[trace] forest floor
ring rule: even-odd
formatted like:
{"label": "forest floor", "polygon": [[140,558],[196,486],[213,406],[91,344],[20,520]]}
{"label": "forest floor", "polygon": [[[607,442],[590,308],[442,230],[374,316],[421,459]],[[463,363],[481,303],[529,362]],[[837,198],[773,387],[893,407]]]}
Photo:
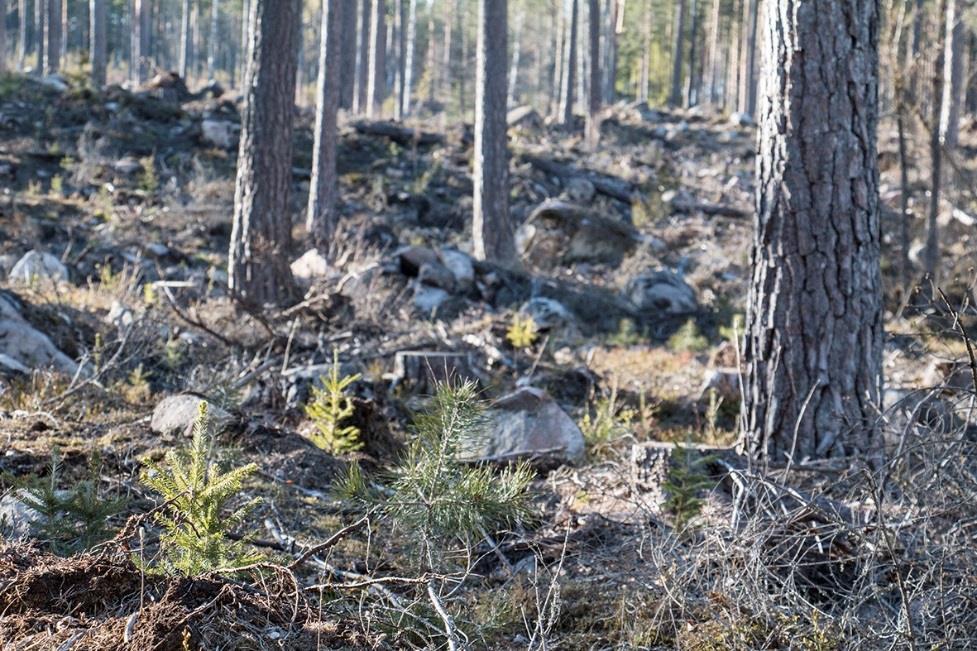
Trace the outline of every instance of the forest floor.
{"label": "forest floor", "polygon": [[[948,305],[916,305],[898,289],[898,166],[887,130],[880,144],[887,316],[887,412],[881,415],[892,460],[883,472],[817,462],[762,470],[743,465],[735,449],[739,389],[737,339],[749,285],[754,129],[707,112],[658,110],[624,102],[608,110],[598,151],[527,110],[510,112],[511,210],[525,254],[522,271],[470,261],[471,130],[432,116],[402,127],[342,119],[339,157],[342,223],[333,266],[322,267],[312,255],[293,268],[301,287],[290,309],[247,311],[228,295],[225,269],[233,209],[237,106],[225,97],[178,105],[153,92],[90,91],[81,82],[0,78],[0,295],[78,365],[75,373],[28,371],[0,359],[0,485],[8,510],[25,478],[51,476],[52,453],[60,457],[58,488],[93,480],[101,500],[126,499],[108,524],[124,533],[93,551],[60,558],[36,535],[0,546],[0,643],[9,649],[156,648],[421,648],[445,644],[439,619],[418,584],[374,579],[419,576],[408,532],[386,527],[354,532],[294,574],[209,575],[193,579],[147,574],[132,558],[152,562],[159,533],[146,516],[160,500],[138,480],[143,465],[188,440],[182,431],[158,427],[153,411],[167,397],[198,395],[228,413],[218,452],[230,465],[259,465],[241,497],[263,498],[240,529],[266,558],[284,565],[358,518],[331,491],[350,463],[378,476],[398,459],[411,434],[411,416],[425,408],[434,370],[407,366],[403,352],[460,353],[454,371],[476,379],[487,402],[529,385],[545,390],[580,429],[586,445],[582,457],[534,456],[533,519],[467,549],[475,559],[447,558],[446,575],[464,568],[465,581],[445,602],[459,629],[475,648],[889,648],[902,645],[967,648],[977,629],[977,565],[973,541],[977,507],[967,346],[952,312],[971,328],[973,227],[966,193],[943,217]],[[311,422],[303,410],[314,381],[327,372],[335,350],[345,373],[362,375],[351,387],[364,449],[333,457],[310,443]],[[302,113],[296,128],[293,205],[300,215],[308,189],[312,116]],[[14,278],[10,271],[29,250],[56,257],[67,277]],[[530,344],[516,347],[506,333],[527,312],[540,330]],[[966,129],[955,174],[965,188],[972,133]],[[310,248],[296,217],[294,259]],[[925,203],[922,178],[914,180],[916,211]],[[307,589],[328,579],[362,586]],[[921,240],[921,217],[911,234]]]}

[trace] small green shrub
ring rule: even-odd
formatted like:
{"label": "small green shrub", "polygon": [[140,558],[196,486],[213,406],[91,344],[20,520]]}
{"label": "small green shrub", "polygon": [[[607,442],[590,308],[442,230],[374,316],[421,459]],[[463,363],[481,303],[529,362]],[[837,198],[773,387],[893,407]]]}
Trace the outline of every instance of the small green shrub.
{"label": "small green shrub", "polygon": [[710,344],[708,340],[700,331],[694,319],[689,319],[667,340],[667,347],[674,353],[687,352],[700,353],[708,350]]}
{"label": "small green shrub", "polygon": [[312,421],[316,429],[311,436],[312,442],[321,449],[331,454],[343,454],[360,450],[363,446],[359,428],[349,425],[344,426],[343,422],[352,416],[355,410],[346,392],[347,388],[361,378],[360,374],[346,376],[341,374],[338,353],[334,351],[333,363],[328,376],[322,378],[320,387],[312,387],[312,399],[305,407],[306,414]]}
{"label": "small green shrub", "polygon": [[157,492],[169,506],[156,516],[156,522],[164,529],[160,541],[163,556],[162,568],[167,573],[191,576],[218,569],[232,569],[249,564],[261,558],[246,549],[246,541],[231,541],[227,535],[241,524],[260,499],[255,497],[240,506],[232,507],[242,490],[245,481],[257,471],[257,465],[253,463],[224,472],[212,460],[213,432],[207,412],[207,403],[202,400],[193,429],[192,443],[188,448],[166,452],[164,465],[150,464],[142,474],[142,483]]}
{"label": "small green shrub", "polygon": [[524,315],[517,312],[513,316],[506,334],[506,338],[513,347],[517,349],[529,348],[538,338],[538,327],[531,315]]}
{"label": "small green shrub", "polygon": [[61,457],[58,448],[53,448],[51,454],[50,474],[45,480],[34,477],[16,482],[21,487],[17,493],[18,499],[40,515],[33,528],[36,535],[48,544],[56,554],[67,556],[90,548],[108,538],[111,531],[108,525],[108,519],[122,511],[126,503],[126,499],[106,497],[99,489],[100,459],[97,454],[92,456],[87,475],[84,479],[71,483],[69,488],[62,488]]}
{"label": "small green shrub", "polygon": [[701,511],[703,501],[700,497],[701,492],[713,485],[705,471],[705,467],[714,460],[714,456],[701,454],[686,447],[676,445],[672,453],[672,458],[667,477],[663,485],[667,496],[664,504],[665,510],[673,516],[675,530],[680,534],[686,531],[692,521]]}
{"label": "small green shrub", "polygon": [[629,407],[624,407],[619,404],[617,386],[615,382],[612,386],[609,395],[600,397],[593,401],[592,406],[584,415],[578,424],[583,434],[588,447],[592,451],[632,432],[639,413]]}

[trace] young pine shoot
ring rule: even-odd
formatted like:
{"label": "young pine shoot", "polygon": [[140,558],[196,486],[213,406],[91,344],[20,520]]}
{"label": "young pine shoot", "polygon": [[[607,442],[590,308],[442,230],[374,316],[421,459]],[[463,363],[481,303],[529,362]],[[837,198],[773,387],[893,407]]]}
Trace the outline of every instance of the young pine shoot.
{"label": "young pine shoot", "polygon": [[341,375],[338,354],[334,349],[333,363],[328,376],[322,379],[322,386],[312,388],[312,399],[305,407],[306,414],[312,421],[315,428],[310,440],[319,448],[331,454],[344,454],[357,451],[363,447],[358,427],[342,424],[354,414],[354,407],[346,392],[347,388],[361,378],[360,374],[345,376]]}

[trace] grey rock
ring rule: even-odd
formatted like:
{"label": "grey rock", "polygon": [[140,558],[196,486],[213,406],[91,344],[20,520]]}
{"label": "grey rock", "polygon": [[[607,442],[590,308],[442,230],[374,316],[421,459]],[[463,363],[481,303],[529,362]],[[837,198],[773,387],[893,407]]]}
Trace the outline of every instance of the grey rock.
{"label": "grey rock", "polygon": [[709,393],[713,392],[727,404],[738,404],[741,398],[739,371],[735,368],[714,368],[707,371],[699,390],[699,401],[709,400]]}
{"label": "grey rock", "polygon": [[416,277],[421,267],[424,263],[436,263],[440,261],[437,254],[433,249],[417,246],[406,246],[395,251],[394,256],[398,262],[401,273],[410,277]]}
{"label": "grey rock", "polygon": [[596,193],[595,185],[590,181],[581,177],[573,177],[566,183],[565,191],[568,199],[573,202],[583,204],[591,203]]}
{"label": "grey rock", "polygon": [[413,300],[415,307],[424,314],[430,314],[434,312],[444,304],[450,298],[450,294],[443,289],[427,285],[420,283],[416,283]]}
{"label": "grey rock", "polygon": [[129,327],[134,321],[134,316],[131,310],[119,301],[117,300],[112,303],[109,313],[106,317],[106,321],[114,325],[121,330]]}
{"label": "grey rock", "polygon": [[112,163],[111,167],[115,172],[124,176],[131,176],[143,170],[143,166],[135,159],[127,156]]}
{"label": "grey rock", "polygon": [[38,280],[46,280],[67,281],[69,277],[68,269],[63,265],[59,259],[50,253],[33,250],[25,254],[15,263],[8,276],[9,281],[29,284]]}
{"label": "grey rock", "polygon": [[0,536],[9,540],[21,541],[30,538],[34,525],[42,520],[42,515],[22,501],[19,492],[6,494],[0,500]]}
{"label": "grey rock", "polygon": [[538,128],[543,126],[543,121],[540,115],[532,106],[517,106],[507,112],[507,123],[508,127],[525,127]]}
{"label": "grey rock", "polygon": [[544,297],[534,297],[523,304],[520,308],[520,312],[531,317],[540,331],[551,331],[574,325],[576,320],[570,310],[557,300]]}
{"label": "grey rock", "polygon": [[317,250],[313,248],[307,251],[290,265],[291,271],[293,276],[298,282],[308,285],[317,279],[326,278],[330,273],[331,268],[327,259]]}
{"label": "grey rock", "polygon": [[238,126],[232,122],[225,120],[212,119],[208,118],[201,121],[201,141],[207,144],[223,149],[230,149],[236,145],[237,141],[237,132]]}
{"label": "grey rock", "polygon": [[5,364],[8,368],[19,369],[25,367],[29,369],[52,369],[68,375],[75,375],[79,369],[75,362],[56,347],[49,337],[36,329],[19,315],[9,311],[10,303],[4,300],[0,304],[0,354],[15,362]]}
{"label": "grey rock", "polygon": [[454,274],[445,266],[436,262],[426,262],[420,266],[418,274],[418,281],[425,285],[442,289],[449,293],[454,291],[456,283]]}
{"label": "grey rock", "polygon": [[153,412],[150,425],[152,431],[165,436],[189,435],[198,415],[200,402],[208,402],[208,415],[215,432],[222,431],[233,419],[230,413],[199,396],[191,394],[177,394],[163,399],[156,406]]}
{"label": "grey rock", "polygon": [[665,270],[657,270],[643,273],[630,281],[625,292],[626,297],[639,312],[647,314],[672,315],[688,314],[696,311],[698,307],[695,291],[676,273]]}
{"label": "grey rock", "polygon": [[451,271],[459,288],[464,289],[468,289],[474,284],[475,276],[475,272],[474,265],[470,256],[460,251],[448,248],[440,250],[440,255],[443,265]]}
{"label": "grey rock", "polygon": [[515,459],[533,459],[566,462],[580,459],[584,453],[584,438],[579,428],[566,412],[544,391],[531,387],[525,387],[494,401],[487,413],[484,435],[472,443],[462,456],[466,460],[509,462]]}
{"label": "grey rock", "polygon": [[581,262],[599,262],[617,264],[636,247],[640,240],[638,232],[630,225],[562,201],[548,200],[536,208],[519,228],[516,234],[517,249],[524,258],[541,268],[552,268],[557,265]]}

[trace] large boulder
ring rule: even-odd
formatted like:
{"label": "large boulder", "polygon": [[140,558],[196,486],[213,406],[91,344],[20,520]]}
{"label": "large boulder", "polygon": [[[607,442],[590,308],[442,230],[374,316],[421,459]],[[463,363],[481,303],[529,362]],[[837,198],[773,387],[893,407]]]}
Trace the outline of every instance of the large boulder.
{"label": "large boulder", "polygon": [[623,222],[584,209],[574,204],[556,200],[548,200],[535,209],[518,229],[516,236],[517,247],[522,257],[538,267],[546,269],[578,262],[595,262],[617,264],[641,242],[640,234],[631,226]]}
{"label": "large boulder", "polygon": [[20,372],[36,369],[52,369],[68,375],[75,375],[78,371],[78,364],[55,346],[49,337],[35,328],[24,319],[14,301],[0,294],[0,361],[5,370]]}
{"label": "large boulder", "polygon": [[234,419],[228,412],[199,396],[191,394],[177,394],[163,399],[157,404],[152,415],[150,427],[153,432],[166,436],[189,435],[192,431],[192,427],[199,413],[199,405],[206,401],[209,419],[214,431],[218,432],[224,429]]}
{"label": "large boulder", "polygon": [[557,462],[568,462],[579,460],[584,454],[584,438],[579,428],[566,412],[544,391],[533,387],[522,388],[495,401],[488,410],[484,435],[476,440],[464,455],[465,460],[506,462],[521,459]]}
{"label": "large boulder", "polygon": [[646,272],[634,278],[629,282],[625,292],[626,297],[639,313],[646,315],[667,316],[688,314],[697,311],[698,307],[695,291],[684,280],[681,276],[671,271],[663,270],[656,270]]}
{"label": "large boulder", "polygon": [[0,538],[18,541],[30,538],[34,526],[42,520],[43,516],[37,511],[26,504],[21,497],[21,493],[17,491],[3,496],[0,500]]}
{"label": "large boulder", "polygon": [[33,250],[27,253],[18,260],[10,271],[8,278],[11,282],[27,284],[41,280],[67,281],[69,277],[69,271],[59,259],[50,253]]}

